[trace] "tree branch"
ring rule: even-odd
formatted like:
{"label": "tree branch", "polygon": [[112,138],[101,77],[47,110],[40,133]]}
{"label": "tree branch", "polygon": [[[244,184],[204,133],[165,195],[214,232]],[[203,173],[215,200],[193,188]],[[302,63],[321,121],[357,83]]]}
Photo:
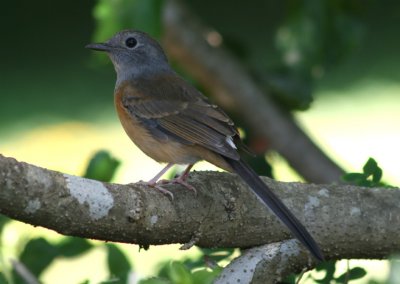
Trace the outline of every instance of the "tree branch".
{"label": "tree branch", "polygon": [[324,154],[298,126],[291,115],[282,111],[257,85],[237,60],[221,47],[211,46],[206,40],[206,35],[210,33],[211,29],[205,27],[196,16],[183,6],[180,1],[168,0],[164,8],[165,45],[169,54],[175,59],[193,76],[207,88],[209,92],[218,98],[220,104],[227,108],[233,105],[240,106],[239,110],[248,124],[252,127],[254,132],[266,138],[273,149],[277,150],[289,163],[299,173],[307,180],[318,183],[326,183],[337,182],[343,174],[343,170]]}
{"label": "tree branch", "polygon": [[[198,191],[197,196],[178,185],[167,186],[175,195],[173,202],[156,190],[137,184],[123,185],[99,182],[44,169],[0,155],[0,213],[35,226],[42,226],[66,235],[103,240],[138,244],[142,246],[177,243],[192,243],[202,247],[235,247],[246,248],[289,239],[290,235],[280,223],[235,175],[227,173],[205,172],[191,173],[190,182]],[[327,259],[354,258],[382,258],[400,249],[399,227],[392,225],[400,223],[400,190],[384,188],[365,188],[343,185],[319,185],[295,183],[285,183],[264,179],[268,186],[280,196],[284,202],[309,230],[320,245]],[[300,265],[307,264],[312,265],[313,261],[306,250],[294,240],[296,247],[284,251],[284,255],[301,259]]]}
{"label": "tree branch", "polygon": [[303,255],[294,253],[300,249],[299,243],[293,240],[288,240],[277,243],[273,243],[259,247],[252,248],[243,252],[241,256],[232,261],[222,272],[219,277],[215,280],[214,284],[235,283],[256,283],[269,284],[281,282],[286,277],[295,271],[299,272],[305,268],[311,268],[312,263],[310,263],[309,259]]}

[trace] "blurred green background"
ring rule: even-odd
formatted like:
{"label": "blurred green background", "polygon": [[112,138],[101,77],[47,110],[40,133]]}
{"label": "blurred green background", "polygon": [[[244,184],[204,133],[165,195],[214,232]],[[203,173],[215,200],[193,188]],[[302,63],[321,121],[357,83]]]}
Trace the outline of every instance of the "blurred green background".
{"label": "blurred green background", "polygon": [[[286,108],[292,110],[304,129],[330,156],[348,171],[358,171],[369,156],[374,157],[383,169],[383,179],[396,186],[400,183],[398,167],[400,138],[400,39],[398,32],[400,25],[400,1],[322,1],[318,0],[288,1],[254,1],[250,3],[227,1],[193,0],[188,2],[189,6],[203,21],[217,30],[223,37],[225,46],[238,57],[253,76]],[[143,155],[127,138],[115,115],[112,96],[115,79],[113,67],[102,57],[97,57],[83,47],[89,42],[106,39],[121,28],[140,28],[158,37],[162,32],[159,17],[161,1],[150,0],[86,1],[3,1],[0,20],[1,39],[0,66],[0,153],[44,167],[76,175],[84,175],[90,157],[100,149],[105,149],[121,162],[113,181],[123,183],[149,179],[162,167]],[[66,281],[56,283],[78,283],[87,278],[94,284],[107,277],[105,256],[107,249],[101,245],[77,260],[62,259],[45,271],[41,279],[46,283],[54,283],[54,278],[64,274]],[[139,252],[135,246],[122,245],[123,249],[139,278],[156,274],[160,259],[196,257],[200,254],[195,248],[188,253],[179,251],[177,246],[161,247]],[[39,236],[45,236],[55,243],[59,238],[55,233],[13,222],[8,223],[2,234],[0,272],[9,266],[8,257],[17,258],[27,240]],[[300,179],[277,154],[269,154],[267,158],[274,170],[275,179],[287,181]],[[365,283],[369,277],[383,282],[388,273],[388,262],[362,262],[369,274],[358,283]],[[196,169],[216,169],[202,162]],[[338,263],[338,267],[346,268],[346,264]],[[359,265],[359,261],[351,261],[352,265]]]}

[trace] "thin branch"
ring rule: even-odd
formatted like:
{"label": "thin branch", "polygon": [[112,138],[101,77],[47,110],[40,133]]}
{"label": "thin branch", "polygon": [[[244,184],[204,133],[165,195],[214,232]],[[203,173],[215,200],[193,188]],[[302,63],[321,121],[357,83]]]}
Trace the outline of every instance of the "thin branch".
{"label": "thin branch", "polygon": [[22,263],[14,259],[11,259],[11,261],[14,271],[23,279],[24,283],[29,284],[40,284],[40,283],[33,273]]}
{"label": "thin branch", "polygon": [[306,270],[312,268],[312,263],[304,255],[292,253],[300,250],[299,243],[293,240],[288,240],[277,243],[273,243],[266,245],[249,249],[240,256],[232,261],[223,271],[219,277],[215,280],[214,284],[241,283],[245,284],[250,283],[271,284],[280,282],[286,277],[292,273]]}
{"label": "thin branch", "polygon": [[291,115],[282,111],[258,86],[237,60],[222,47],[211,46],[206,40],[206,35],[210,33],[211,29],[205,27],[196,16],[178,1],[174,0],[168,0],[164,7],[165,45],[169,54],[176,60],[193,76],[207,88],[210,93],[219,98],[219,103],[228,108],[233,105],[240,106],[239,110],[248,124],[252,127],[253,131],[264,137],[271,143],[271,147],[285,157],[292,167],[302,175],[306,180],[319,183],[325,183],[338,182],[344,171],[322,152],[298,126]]}

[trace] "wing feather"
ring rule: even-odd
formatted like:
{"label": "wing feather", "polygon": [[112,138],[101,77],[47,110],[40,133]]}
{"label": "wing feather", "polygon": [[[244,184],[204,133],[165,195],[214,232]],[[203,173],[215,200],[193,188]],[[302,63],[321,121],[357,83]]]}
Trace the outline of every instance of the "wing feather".
{"label": "wing feather", "polygon": [[[143,126],[160,139],[174,139],[187,145],[199,145],[233,159],[239,159],[239,155],[232,143],[232,137],[238,136],[238,133],[229,117],[220,109],[216,106],[209,103],[208,99],[178,76],[174,75],[169,80],[154,78],[128,84],[124,89],[123,104],[127,111],[142,123]],[[149,86],[158,86],[153,89]]]}

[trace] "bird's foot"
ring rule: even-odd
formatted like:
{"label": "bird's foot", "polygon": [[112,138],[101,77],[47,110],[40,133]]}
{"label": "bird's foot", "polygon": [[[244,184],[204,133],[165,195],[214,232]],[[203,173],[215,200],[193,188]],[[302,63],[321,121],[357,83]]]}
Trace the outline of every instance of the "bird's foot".
{"label": "bird's foot", "polygon": [[194,192],[195,195],[197,195],[197,191],[195,187],[191,185],[187,182],[186,181],[186,177],[188,176],[180,176],[171,180],[162,180],[158,181],[158,183],[163,184],[179,184],[183,186],[193,192]]}
{"label": "bird's foot", "polygon": [[138,184],[139,184],[152,187],[153,188],[154,188],[170,198],[172,201],[174,198],[174,196],[172,192],[164,188],[158,184],[160,182],[148,181],[139,181]]}

